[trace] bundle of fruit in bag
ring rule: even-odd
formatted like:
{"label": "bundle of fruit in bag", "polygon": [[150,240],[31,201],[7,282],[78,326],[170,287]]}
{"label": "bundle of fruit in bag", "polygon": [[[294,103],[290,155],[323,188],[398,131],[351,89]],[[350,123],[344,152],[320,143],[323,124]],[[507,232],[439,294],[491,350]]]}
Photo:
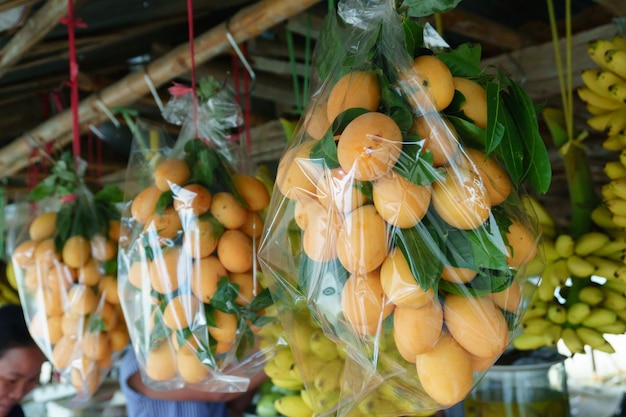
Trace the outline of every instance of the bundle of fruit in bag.
{"label": "bundle of fruit in bag", "polygon": [[[259,255],[263,271],[316,415],[407,415],[444,409],[462,400],[507,347],[525,309],[527,296],[523,291],[525,265],[536,256],[539,233],[519,199],[527,183],[537,192],[546,193],[552,176],[547,151],[539,134],[535,109],[523,89],[503,73],[488,74],[480,69],[480,47],[465,44],[452,51],[430,26],[418,26],[411,18],[428,13],[421,7],[429,3],[345,0],[327,17],[315,55],[317,85],[291,142],[280,161]],[[324,364],[312,367],[310,358],[326,354]],[[333,349],[312,347],[325,337]]]}
{"label": "bundle of fruit in bag", "polygon": [[[190,384],[205,391],[234,392],[245,391],[252,375],[262,370],[268,352],[259,349],[255,332],[272,319],[265,316],[265,309],[272,303],[269,291],[263,287],[256,257],[257,242],[263,227],[263,212],[269,203],[270,193],[262,182],[245,170],[251,167],[229,138],[229,131],[242,119],[230,113],[240,110],[227,90],[215,90],[215,84],[203,82],[199,91],[197,112],[192,111],[193,101],[185,97],[174,97],[168,104],[167,115],[180,114],[181,103],[187,102],[187,116],[173,148],[162,130],[144,123],[138,124],[127,172],[127,203],[123,212],[119,262],[120,288],[123,309],[144,382],[155,389],[171,389]],[[152,137],[152,147],[147,149],[139,144],[148,142]]]}
{"label": "bundle of fruit in bag", "polygon": [[122,202],[122,192],[115,186],[104,187],[94,195],[83,182],[81,173],[84,169],[84,163],[65,152],[52,168],[51,174],[30,191],[28,198],[31,203],[32,219],[23,230],[15,230],[15,248],[8,248],[17,282],[22,306],[31,335],[58,372],[77,389],[76,404],[90,399],[106,376],[112,365],[129,340],[128,334],[120,306],[117,285],[117,253],[120,225],[117,204]]}

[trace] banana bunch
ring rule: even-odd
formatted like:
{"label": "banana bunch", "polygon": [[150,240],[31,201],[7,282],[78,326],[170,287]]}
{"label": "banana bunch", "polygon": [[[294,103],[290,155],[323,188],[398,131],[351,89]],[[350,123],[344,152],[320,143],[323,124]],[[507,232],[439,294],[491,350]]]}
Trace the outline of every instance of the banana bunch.
{"label": "banana bunch", "polygon": [[577,90],[579,98],[586,103],[587,109],[592,116],[586,121],[592,129],[608,133],[608,137],[604,144],[607,149],[614,150],[622,150],[626,148],[626,39],[619,34],[610,39],[599,39],[588,42],[587,51],[592,60],[599,67],[584,70],[581,75],[584,86]]}
{"label": "banana bunch", "polygon": [[14,273],[12,263],[9,263],[5,270],[5,274],[0,275],[0,305],[5,304],[20,304],[20,300],[17,288],[16,278]]}

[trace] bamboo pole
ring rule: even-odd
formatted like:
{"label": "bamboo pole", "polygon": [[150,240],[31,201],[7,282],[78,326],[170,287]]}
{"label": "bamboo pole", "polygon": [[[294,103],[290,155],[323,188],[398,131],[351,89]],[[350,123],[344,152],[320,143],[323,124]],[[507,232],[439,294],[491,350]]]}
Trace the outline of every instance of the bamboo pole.
{"label": "bamboo pole", "polygon": [[[0,150],[0,177],[11,175],[29,164],[28,156],[34,146],[42,146],[56,138],[58,145],[64,145],[72,139],[67,133],[72,130],[72,119],[70,108],[44,122],[29,132],[17,138]],[[258,35],[267,29],[321,1],[319,0],[262,0],[255,4],[241,10],[229,20],[229,32],[238,44]],[[81,130],[86,128],[101,112],[98,102],[109,108],[128,105],[151,92],[142,72],[133,72],[96,94],[92,94],[81,102],[78,109],[81,123]],[[190,52],[188,44],[183,44],[146,66],[145,73],[157,87],[190,70]],[[200,64],[231,48],[227,35],[226,21],[198,36],[194,39],[195,63]]]}
{"label": "bamboo pole", "polygon": [[67,13],[67,0],[48,0],[36,13],[35,15],[28,19],[26,23],[11,39],[0,51],[0,78],[16,63],[21,59],[23,55],[29,51],[30,47],[38,42],[43,38],[58,24],[60,19]]}

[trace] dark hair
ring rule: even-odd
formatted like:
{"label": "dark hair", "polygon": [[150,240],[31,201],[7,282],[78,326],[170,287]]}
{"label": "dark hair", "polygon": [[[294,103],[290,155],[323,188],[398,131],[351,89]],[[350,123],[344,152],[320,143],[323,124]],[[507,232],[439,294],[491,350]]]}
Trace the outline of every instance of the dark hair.
{"label": "dark hair", "polygon": [[14,304],[0,305],[0,358],[10,349],[18,347],[37,347],[36,343],[32,338],[27,327],[21,306]]}

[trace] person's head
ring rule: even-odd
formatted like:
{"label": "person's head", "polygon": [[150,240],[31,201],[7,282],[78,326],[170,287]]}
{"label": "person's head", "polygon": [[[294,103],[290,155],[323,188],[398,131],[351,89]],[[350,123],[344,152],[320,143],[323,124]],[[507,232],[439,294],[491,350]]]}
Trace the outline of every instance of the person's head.
{"label": "person's head", "polygon": [[25,395],[31,391],[38,383],[41,367],[46,358],[30,335],[20,305],[0,305],[0,417],[5,416],[15,404],[19,403]]}

